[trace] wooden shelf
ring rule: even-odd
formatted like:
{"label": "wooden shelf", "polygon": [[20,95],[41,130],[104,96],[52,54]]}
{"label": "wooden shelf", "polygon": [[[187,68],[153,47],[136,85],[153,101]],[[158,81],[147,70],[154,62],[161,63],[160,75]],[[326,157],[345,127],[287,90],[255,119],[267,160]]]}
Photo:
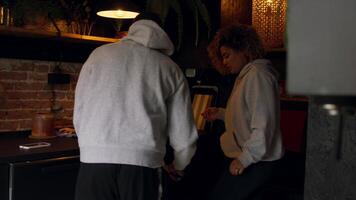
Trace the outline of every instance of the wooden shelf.
{"label": "wooden shelf", "polygon": [[4,58],[23,59],[38,60],[53,61],[84,62],[92,51],[99,46],[121,40],[117,38],[112,38],[95,36],[91,36],[75,34],[55,32],[27,29],[15,27],[1,26],[0,24],[0,42],[1,46],[0,51],[0,57]]}
{"label": "wooden shelf", "polygon": [[119,41],[119,39],[115,38],[109,38],[105,37],[93,36],[74,34],[68,33],[52,32],[36,30],[20,28],[16,27],[0,26],[0,35],[5,36],[23,37],[28,38],[37,38],[50,39],[54,39],[66,41],[80,42],[97,43],[110,43]]}

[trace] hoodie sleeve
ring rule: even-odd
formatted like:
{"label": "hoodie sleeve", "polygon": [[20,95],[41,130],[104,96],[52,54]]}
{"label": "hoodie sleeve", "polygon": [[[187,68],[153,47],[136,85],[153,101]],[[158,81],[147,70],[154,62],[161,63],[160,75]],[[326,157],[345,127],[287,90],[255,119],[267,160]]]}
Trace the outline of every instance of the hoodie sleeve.
{"label": "hoodie sleeve", "polygon": [[92,61],[93,53],[92,54],[88,59],[83,65],[79,75],[75,90],[75,99],[74,103],[73,120],[73,125],[78,135],[80,131],[80,122],[83,104],[85,99],[85,95],[88,91],[88,78],[89,80],[92,73],[92,65],[93,65]]}
{"label": "hoodie sleeve", "polygon": [[183,170],[189,163],[196,150],[196,141],[198,137],[197,131],[194,123],[192,111],[191,102],[187,81],[183,80],[178,86],[177,90],[169,97],[167,101],[168,119],[168,133],[170,144],[174,150],[174,162],[175,168],[179,170]]}

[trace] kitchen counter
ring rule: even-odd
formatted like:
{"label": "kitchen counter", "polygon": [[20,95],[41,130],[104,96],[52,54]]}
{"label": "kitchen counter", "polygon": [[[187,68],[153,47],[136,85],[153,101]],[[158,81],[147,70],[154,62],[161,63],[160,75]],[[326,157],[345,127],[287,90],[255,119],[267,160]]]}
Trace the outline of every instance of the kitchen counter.
{"label": "kitchen counter", "polygon": [[[79,152],[78,143],[76,138],[61,137],[57,137],[49,139],[32,139],[28,137],[32,131],[18,131],[20,132],[0,133],[0,199],[15,200],[25,200],[29,199],[44,200],[51,199],[51,200],[74,199],[76,178],[80,164],[79,159]],[[33,143],[36,142],[49,142],[51,146],[25,150],[18,147],[22,144]]]}
{"label": "kitchen counter", "polygon": [[[3,133],[0,134],[0,163],[6,163],[24,161],[29,161],[59,157],[72,156],[79,155],[79,149],[78,144],[76,138],[71,138],[59,137],[48,139],[31,139],[27,137],[30,135],[30,131],[25,131],[23,132],[13,133],[9,134]],[[52,146],[40,148],[26,150],[18,148],[20,144],[24,144],[38,142],[49,142]]]}

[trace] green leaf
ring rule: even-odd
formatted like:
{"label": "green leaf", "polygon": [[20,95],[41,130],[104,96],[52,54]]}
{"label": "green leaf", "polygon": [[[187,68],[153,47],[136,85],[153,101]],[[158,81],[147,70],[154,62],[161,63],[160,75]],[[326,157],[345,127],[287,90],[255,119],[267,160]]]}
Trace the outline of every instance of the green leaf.
{"label": "green leaf", "polygon": [[195,26],[195,46],[198,46],[199,38],[200,31],[199,30],[199,15],[197,5],[195,1],[193,0],[188,0],[186,1],[188,6],[189,6],[193,13],[194,22]]}
{"label": "green leaf", "polygon": [[184,25],[183,20],[183,16],[180,4],[178,0],[169,0],[171,7],[176,13],[177,15],[178,36],[178,40],[177,49],[178,51],[180,48],[182,43],[183,33]]}
{"label": "green leaf", "polygon": [[206,7],[201,1],[202,0],[194,0],[197,6],[198,10],[199,13],[201,17],[205,23],[208,29],[208,38],[210,37],[211,29],[211,21],[209,13]]}
{"label": "green leaf", "polygon": [[170,6],[169,1],[165,0],[148,0],[146,3],[146,10],[159,15],[163,25],[164,23],[165,25],[166,17],[167,17]]}
{"label": "green leaf", "polygon": [[208,31],[208,37],[210,37],[211,30],[211,26],[210,17],[207,9],[205,5],[199,0],[146,0],[146,10],[155,13],[159,15],[162,21],[163,25],[166,23],[166,19],[171,9],[177,14],[178,40],[176,49],[179,50],[181,47],[183,39],[183,33],[184,25],[182,8],[182,4],[188,5],[189,9],[193,12],[193,16],[195,25],[195,45],[197,46],[199,41],[200,31],[200,20],[204,20],[203,21],[207,27]]}

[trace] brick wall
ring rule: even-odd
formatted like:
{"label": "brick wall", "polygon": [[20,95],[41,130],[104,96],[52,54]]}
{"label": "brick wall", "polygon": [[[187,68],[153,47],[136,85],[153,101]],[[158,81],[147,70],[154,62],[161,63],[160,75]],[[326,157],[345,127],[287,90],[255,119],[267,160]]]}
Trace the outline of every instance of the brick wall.
{"label": "brick wall", "polygon": [[26,130],[31,130],[32,119],[35,113],[40,112],[48,112],[54,109],[56,119],[55,123],[56,127],[63,127],[72,126],[72,121],[74,98],[74,92],[76,83],[82,64],[78,63],[61,63],[60,67],[63,73],[70,74],[71,79],[70,84],[56,85],[51,85],[47,84],[47,75],[49,72],[53,72],[54,66],[59,63],[53,62],[29,60],[6,59],[0,58],[0,133],[4,132]]}

